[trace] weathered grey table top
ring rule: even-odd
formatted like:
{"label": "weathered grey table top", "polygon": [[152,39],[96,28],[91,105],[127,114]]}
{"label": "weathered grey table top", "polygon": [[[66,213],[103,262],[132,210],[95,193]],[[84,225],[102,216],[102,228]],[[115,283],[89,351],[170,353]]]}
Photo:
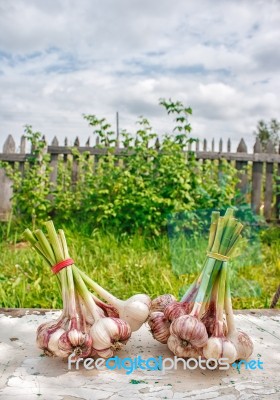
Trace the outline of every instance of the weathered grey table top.
{"label": "weathered grey table top", "polygon": [[[128,375],[122,370],[106,370],[102,371],[81,369],[69,371],[67,362],[60,359],[42,356],[42,352],[36,346],[35,341],[36,327],[43,322],[57,318],[60,312],[56,311],[25,309],[0,309],[0,399],[7,400],[12,399],[31,400],[35,399],[52,400],[66,400],[83,399],[88,400],[111,399],[141,399],[145,400],[154,399],[220,399],[225,400],[244,399],[280,399],[280,310],[248,310],[235,312],[237,325],[249,334],[253,338],[255,349],[251,359],[260,359],[263,363],[263,369],[247,370],[243,367],[239,371],[232,367],[226,371],[197,369],[193,370],[184,370],[182,366],[175,370],[167,370],[164,374],[160,371],[143,371],[137,370]],[[167,346],[159,343],[153,339],[146,324],[139,331],[134,333],[124,349],[118,353],[119,358],[129,357],[134,358],[140,354],[144,360],[150,357],[173,357]]]}

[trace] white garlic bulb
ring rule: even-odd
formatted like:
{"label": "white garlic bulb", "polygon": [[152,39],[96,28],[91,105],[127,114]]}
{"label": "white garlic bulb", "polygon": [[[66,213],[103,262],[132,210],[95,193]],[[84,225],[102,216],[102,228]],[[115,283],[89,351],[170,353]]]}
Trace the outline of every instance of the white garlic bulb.
{"label": "white garlic bulb", "polygon": [[236,349],[234,345],[231,341],[224,337],[210,337],[206,345],[203,349],[203,354],[207,360],[212,358],[218,360],[221,358],[223,358],[227,359],[228,363],[230,364],[234,362],[237,358],[237,353]]}
{"label": "white garlic bulb", "polygon": [[125,321],[130,325],[132,331],[137,331],[146,320],[148,319],[150,310],[151,300],[148,295],[142,294],[137,294],[124,301],[118,300],[118,303],[114,305],[118,308],[119,313],[119,317]]}
{"label": "white garlic bulb", "polygon": [[119,318],[127,322],[130,326],[132,331],[138,330],[141,326],[148,318],[150,310],[151,304],[151,300],[149,296],[145,294],[137,294],[133,296],[126,300],[121,300],[117,298],[110,293],[95,282],[91,281],[90,283],[92,288],[109,303],[114,306],[117,310],[119,314]]}
{"label": "white garlic bulb", "polygon": [[131,335],[131,330],[130,326],[126,322],[121,319],[117,318],[106,317],[100,319],[93,324],[90,330],[90,334],[92,338],[93,342],[93,348],[100,356],[104,357],[111,357],[114,353],[114,351],[121,349],[123,345],[127,342]]}
{"label": "white garlic bulb", "polygon": [[243,359],[245,360],[249,358],[253,352],[253,343],[250,337],[245,332],[236,330],[232,332],[227,336],[229,340],[231,340],[235,347],[237,352],[237,359]]}

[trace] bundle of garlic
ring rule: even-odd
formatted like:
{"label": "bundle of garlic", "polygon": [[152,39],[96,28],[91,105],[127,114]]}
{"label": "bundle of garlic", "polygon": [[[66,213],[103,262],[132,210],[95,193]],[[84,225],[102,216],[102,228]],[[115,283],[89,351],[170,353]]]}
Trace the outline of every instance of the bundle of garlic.
{"label": "bundle of garlic", "polygon": [[[74,353],[76,357],[83,358],[97,356],[105,358],[112,357],[115,351],[120,350],[130,337],[132,332],[138,329],[148,319],[151,302],[149,296],[142,294],[135,295],[126,301],[120,300],[115,297],[96,283],[77,267],[74,262],[69,256],[66,240],[63,230],[56,231],[52,221],[46,222],[47,236],[41,230],[37,230],[32,233],[29,229],[25,229],[25,237],[31,243],[33,247],[44,259],[57,277],[61,292],[63,303],[63,310],[58,320],[40,325],[37,331],[37,344],[47,355],[65,358]],[[87,288],[89,287],[101,295],[109,304],[102,301]]]}
{"label": "bundle of garlic", "polygon": [[153,337],[161,343],[166,343],[171,351],[177,356],[186,358],[199,356],[209,359],[227,358],[229,363],[233,363],[236,359],[247,359],[253,352],[253,342],[246,333],[238,331],[235,327],[230,294],[228,262],[241,238],[240,234],[244,226],[234,218],[232,209],[228,209],[222,218],[219,212],[213,212],[211,222],[207,255],[201,273],[179,302],[170,294],[160,296],[152,301],[150,317],[148,321]]}

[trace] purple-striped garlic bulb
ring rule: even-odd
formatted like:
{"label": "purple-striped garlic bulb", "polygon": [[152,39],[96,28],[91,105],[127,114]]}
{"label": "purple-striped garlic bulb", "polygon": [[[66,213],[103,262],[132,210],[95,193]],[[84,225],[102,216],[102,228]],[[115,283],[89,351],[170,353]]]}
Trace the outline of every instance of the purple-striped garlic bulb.
{"label": "purple-striped garlic bulb", "polygon": [[196,348],[189,342],[185,341],[181,339],[177,336],[173,334],[169,336],[167,343],[168,347],[173,353],[175,355],[179,357],[188,358],[197,358],[202,355],[202,353],[201,349]]}
{"label": "purple-striped garlic bulb", "polygon": [[170,322],[165,318],[164,313],[159,311],[156,311],[151,313],[149,319],[148,318],[148,323],[151,329],[151,332],[154,338],[155,339],[161,343],[166,344],[168,339],[170,335]]}
{"label": "purple-striped garlic bulb", "polygon": [[167,319],[171,322],[175,320],[177,318],[183,315],[189,314],[190,310],[190,305],[189,303],[177,302],[173,302],[166,306],[166,307],[164,310],[164,314]]}
{"label": "purple-striped garlic bulb", "polygon": [[196,348],[200,348],[205,346],[208,340],[207,332],[204,324],[197,318],[193,316],[189,315],[183,315],[173,321],[170,327],[170,333],[180,338],[180,339],[189,343]]}
{"label": "purple-striped garlic bulb", "polygon": [[150,312],[154,312],[156,311],[163,312],[167,306],[171,303],[176,302],[176,298],[171,294],[165,294],[160,296],[159,296],[153,300],[152,300]]}

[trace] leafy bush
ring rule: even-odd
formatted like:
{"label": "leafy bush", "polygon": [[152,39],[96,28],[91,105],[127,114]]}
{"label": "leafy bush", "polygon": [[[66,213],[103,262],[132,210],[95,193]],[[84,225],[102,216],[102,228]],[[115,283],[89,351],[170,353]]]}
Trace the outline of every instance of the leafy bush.
{"label": "leafy bush", "polygon": [[[196,160],[193,152],[186,150],[189,143],[195,139],[190,138],[191,127],[187,119],[193,111],[181,103],[161,99],[160,104],[166,109],[167,113],[175,115],[175,126],[172,133],[163,135],[160,142],[155,143],[156,135],[147,119],[140,117],[138,122],[139,126],[135,136],[125,131],[120,134],[124,150],[121,156],[115,155],[116,141],[110,125],[105,119],[99,119],[94,115],[83,115],[94,129],[94,134],[100,138],[99,148],[103,149],[102,155],[98,155],[98,163],[87,153],[79,154],[75,148],[71,157],[59,159],[57,184],[53,186],[49,181],[51,170],[48,156],[44,154],[41,135],[37,132],[33,133],[30,126],[26,129],[27,137],[33,144],[32,160],[28,160],[25,175],[21,178],[20,171],[14,172],[10,167],[6,166],[9,175],[13,182],[14,195],[13,200],[14,213],[27,221],[40,221],[52,216],[61,223],[73,223],[90,233],[97,228],[125,233],[143,233],[158,235],[165,229],[168,223],[177,229],[193,229],[209,223],[208,214],[213,208],[222,209],[232,204],[235,194],[235,186],[237,182],[237,176],[235,168],[225,160],[214,162],[206,161],[202,163]],[[73,180],[73,168],[74,164],[78,174],[77,181]],[[201,210],[210,210],[202,215],[197,212]]]}
{"label": "leafy bush", "polygon": [[51,211],[51,203],[49,195],[51,190],[50,175],[51,171],[49,154],[46,153],[46,146],[44,141],[40,132],[33,132],[31,125],[25,125],[25,135],[27,139],[31,144],[31,153],[24,165],[24,175],[18,163],[13,167],[8,163],[2,162],[0,166],[5,167],[6,175],[12,180],[13,192],[12,202],[13,206],[13,214],[20,219],[24,219],[25,222],[30,223],[35,226],[36,222],[45,218]]}

